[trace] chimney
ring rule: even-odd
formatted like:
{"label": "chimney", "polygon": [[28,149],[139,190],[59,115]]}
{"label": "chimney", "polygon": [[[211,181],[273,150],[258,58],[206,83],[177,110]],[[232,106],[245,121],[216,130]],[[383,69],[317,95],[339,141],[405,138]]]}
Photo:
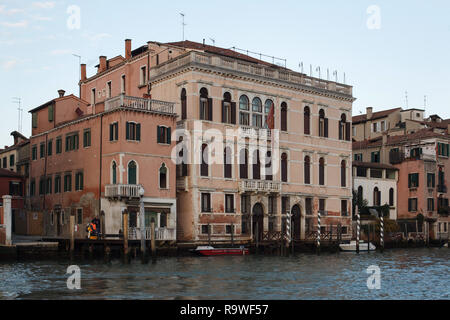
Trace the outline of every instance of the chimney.
{"label": "chimney", "polygon": [[81,81],[85,81],[87,79],[86,70],[86,64],[82,64],[80,65],[81,71]]}
{"label": "chimney", "polygon": [[368,120],[372,118],[373,110],[373,108],[371,107],[367,107],[367,113],[366,111],[367,115],[367,118]]}
{"label": "chimney", "polygon": [[127,60],[131,58],[131,54],[132,40],[130,39],[126,39],[125,42],[125,59]]}
{"label": "chimney", "polygon": [[105,56],[100,56],[99,59],[100,64],[99,65],[98,73],[105,71],[107,69],[106,65],[107,57]]}
{"label": "chimney", "polygon": [[203,46],[205,46],[205,39],[203,39]]}
{"label": "chimney", "polygon": [[58,93],[59,97],[60,98],[64,97],[65,93],[65,90],[60,89],[59,91],[58,89]]}

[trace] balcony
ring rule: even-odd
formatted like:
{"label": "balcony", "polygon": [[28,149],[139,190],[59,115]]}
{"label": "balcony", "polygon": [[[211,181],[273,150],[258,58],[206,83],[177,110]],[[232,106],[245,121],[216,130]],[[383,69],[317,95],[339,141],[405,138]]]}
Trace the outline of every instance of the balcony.
{"label": "balcony", "polygon": [[256,64],[228,57],[218,56],[213,54],[191,51],[187,53],[151,69],[150,74],[151,79],[157,78],[169,72],[191,65],[202,67],[213,68],[227,72],[233,72],[271,80],[287,82],[294,85],[306,87],[310,90],[314,88],[321,91],[326,90],[334,93],[343,94],[349,97],[352,97],[352,88],[351,86],[308,76],[304,74],[281,68],[276,68]]}
{"label": "balcony", "polygon": [[279,193],[281,190],[281,184],[276,182],[269,181],[249,180],[245,180],[240,182],[239,186],[240,190],[243,194],[245,192],[249,192],[274,193]]}
{"label": "balcony", "polygon": [[[155,228],[155,240],[158,241],[175,241],[176,239],[176,229],[168,228]],[[141,240],[141,229],[136,227],[137,228],[129,228],[129,240]],[[145,240],[151,240],[151,229],[152,228],[149,227],[145,228]]]}
{"label": "balcony", "polygon": [[173,115],[175,111],[174,107],[174,103],[156,100],[136,97],[126,96],[122,94],[116,97],[112,98],[105,101],[105,111],[113,110],[119,108],[127,108],[136,110],[147,111],[163,114]]}
{"label": "balcony", "polygon": [[139,185],[127,185],[117,184],[115,185],[109,185],[105,186],[105,197],[108,198],[127,198],[131,199],[136,198],[140,198],[140,192],[141,186]]}
{"label": "balcony", "polygon": [[259,128],[249,127],[243,126],[242,128],[241,126],[242,133],[247,136],[257,138],[262,138],[267,137],[269,140],[271,137],[271,130],[263,128]]}

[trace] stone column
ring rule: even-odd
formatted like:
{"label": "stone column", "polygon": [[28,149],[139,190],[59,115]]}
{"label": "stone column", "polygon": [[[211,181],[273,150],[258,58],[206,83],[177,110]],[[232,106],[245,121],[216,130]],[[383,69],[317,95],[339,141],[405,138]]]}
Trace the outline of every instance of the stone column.
{"label": "stone column", "polygon": [[11,208],[12,197],[8,195],[4,195],[6,196],[3,196],[3,203],[4,217],[4,221],[6,228],[6,240],[5,244],[8,246],[12,246],[12,206]]}

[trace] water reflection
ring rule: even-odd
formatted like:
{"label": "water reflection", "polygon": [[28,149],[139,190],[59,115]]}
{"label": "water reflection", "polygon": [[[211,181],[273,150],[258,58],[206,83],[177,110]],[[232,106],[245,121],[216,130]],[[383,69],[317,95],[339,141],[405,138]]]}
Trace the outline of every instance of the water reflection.
{"label": "water reflection", "polygon": [[[160,258],[156,264],[143,264],[137,259],[126,265],[119,260],[113,260],[107,263],[100,261],[77,260],[43,261],[10,264],[0,263],[0,299],[265,299],[269,300],[290,299],[449,299],[450,284],[448,275],[450,251],[446,249],[388,250],[383,254],[376,253],[356,255],[348,254],[297,255],[293,257],[248,256],[242,257],[212,257],[206,258],[194,257]],[[79,264],[82,274],[82,291],[69,291],[66,286],[67,277],[66,273],[67,267],[72,264]],[[382,290],[369,291],[366,285],[367,277],[366,268],[372,265],[378,265],[382,272]]]}

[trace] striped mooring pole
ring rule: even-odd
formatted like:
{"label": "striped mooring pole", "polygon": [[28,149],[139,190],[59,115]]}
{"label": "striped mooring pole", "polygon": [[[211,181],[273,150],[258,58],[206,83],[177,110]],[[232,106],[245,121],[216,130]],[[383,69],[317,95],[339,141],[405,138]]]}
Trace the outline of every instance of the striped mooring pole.
{"label": "striped mooring pole", "polygon": [[358,255],[360,252],[360,237],[361,223],[359,209],[360,208],[356,207],[357,226],[356,245],[356,251]]}
{"label": "striped mooring pole", "polygon": [[317,251],[318,255],[320,253],[321,237],[321,214],[319,210],[318,215],[318,226],[317,243]]}
{"label": "striped mooring pole", "polygon": [[289,211],[287,212],[286,213],[286,246],[288,249],[291,242],[291,215]]}
{"label": "striped mooring pole", "polygon": [[383,214],[381,214],[380,219],[380,248],[382,253],[384,249],[384,219]]}

